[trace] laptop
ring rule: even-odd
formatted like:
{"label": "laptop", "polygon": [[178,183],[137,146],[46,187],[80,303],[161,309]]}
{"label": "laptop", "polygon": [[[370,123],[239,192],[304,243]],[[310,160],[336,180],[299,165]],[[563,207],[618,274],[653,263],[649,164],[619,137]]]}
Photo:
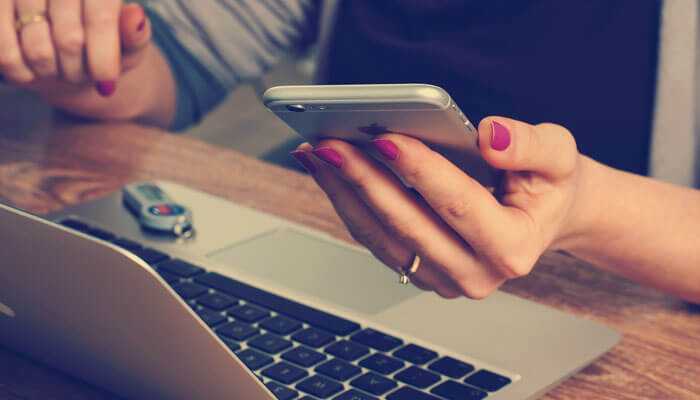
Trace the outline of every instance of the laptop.
{"label": "laptop", "polygon": [[599,324],[499,291],[483,301],[445,299],[397,282],[397,276],[374,259],[367,251],[298,224],[173,183],[157,182],[169,195],[192,209],[197,233],[189,240],[175,240],[143,231],[124,206],[120,193],[43,218],[0,205],[0,252],[4,257],[0,273],[0,346],[19,352],[128,399],[218,399],[451,400],[536,398],[598,358],[618,342],[619,334]]}

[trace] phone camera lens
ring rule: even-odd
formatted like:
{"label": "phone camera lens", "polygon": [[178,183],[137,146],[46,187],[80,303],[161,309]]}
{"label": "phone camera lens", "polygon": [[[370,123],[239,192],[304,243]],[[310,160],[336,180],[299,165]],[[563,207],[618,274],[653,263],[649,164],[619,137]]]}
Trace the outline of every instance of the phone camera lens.
{"label": "phone camera lens", "polygon": [[291,105],[287,105],[286,107],[289,111],[296,112],[302,112],[306,111],[306,109],[304,105],[298,104],[295,104]]}

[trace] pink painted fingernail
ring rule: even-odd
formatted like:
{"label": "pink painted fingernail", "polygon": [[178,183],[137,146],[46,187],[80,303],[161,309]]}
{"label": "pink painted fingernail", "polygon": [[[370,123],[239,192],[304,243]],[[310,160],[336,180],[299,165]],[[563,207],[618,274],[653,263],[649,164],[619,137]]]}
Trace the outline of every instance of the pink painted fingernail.
{"label": "pink painted fingernail", "polygon": [[116,81],[101,81],[96,83],[96,89],[101,96],[105,97],[109,97],[114,94],[114,93],[116,89]]}
{"label": "pink painted fingernail", "polygon": [[491,124],[492,131],[491,136],[491,147],[495,150],[499,151],[503,151],[507,149],[511,142],[511,136],[509,131],[507,127],[500,123],[496,121],[492,121]]}
{"label": "pink painted fingernail", "polygon": [[324,147],[322,148],[314,149],[313,154],[322,160],[332,165],[337,168],[341,167],[343,163],[343,159],[341,155],[336,151],[328,147]]}
{"label": "pink painted fingernail", "polygon": [[297,150],[290,153],[290,155],[296,159],[308,172],[312,173],[316,173],[316,167],[311,160],[306,152],[299,150]]}
{"label": "pink painted fingernail", "polygon": [[392,141],[384,139],[376,139],[371,142],[380,154],[385,158],[389,160],[393,161],[397,159],[399,155],[399,149]]}

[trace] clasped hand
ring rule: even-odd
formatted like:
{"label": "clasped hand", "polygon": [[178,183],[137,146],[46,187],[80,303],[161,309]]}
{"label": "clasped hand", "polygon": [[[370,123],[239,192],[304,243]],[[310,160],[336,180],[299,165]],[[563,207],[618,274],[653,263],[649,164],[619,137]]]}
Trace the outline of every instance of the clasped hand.
{"label": "clasped hand", "polygon": [[143,51],[150,42],[150,27],[142,6],[135,4],[123,5],[122,0],[0,0],[0,74],[10,83],[42,92],[81,89],[87,86],[96,88],[101,95],[106,96],[113,94],[120,74],[134,67],[143,57]]}

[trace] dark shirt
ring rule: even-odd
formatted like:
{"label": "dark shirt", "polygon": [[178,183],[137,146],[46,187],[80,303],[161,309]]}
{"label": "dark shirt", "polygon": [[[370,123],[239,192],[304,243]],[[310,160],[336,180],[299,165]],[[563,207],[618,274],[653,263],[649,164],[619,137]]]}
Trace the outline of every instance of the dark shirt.
{"label": "dark shirt", "polygon": [[642,174],[647,174],[657,66],[660,5],[659,0],[597,0],[575,1],[547,0],[518,1],[504,0],[349,0],[341,1],[336,27],[330,43],[328,66],[328,84],[370,83],[431,83],[445,88],[475,124],[486,115],[503,115],[533,123],[551,122],[560,123],[572,131],[582,152],[611,166]]}

